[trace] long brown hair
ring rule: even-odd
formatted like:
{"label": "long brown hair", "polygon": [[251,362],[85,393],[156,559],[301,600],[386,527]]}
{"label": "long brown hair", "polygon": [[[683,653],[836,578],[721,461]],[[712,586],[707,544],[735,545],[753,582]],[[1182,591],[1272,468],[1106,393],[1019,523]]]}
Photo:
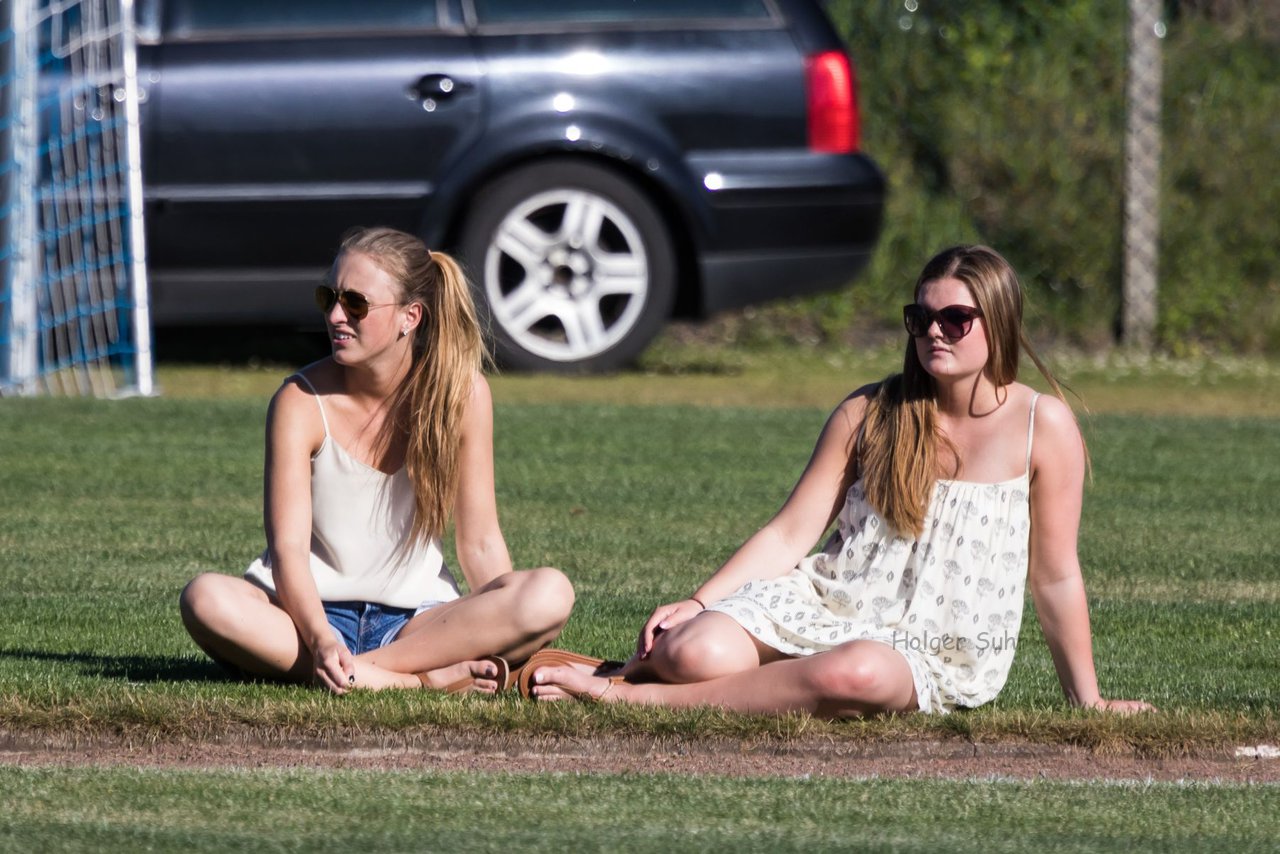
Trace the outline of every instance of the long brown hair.
{"label": "long brown hair", "polygon": [[[935,380],[920,364],[914,340],[907,340],[903,371],[882,381],[868,404],[853,454],[868,502],[898,531],[919,536],[923,531],[924,520],[940,469],[939,442],[950,443],[938,430]],[[1062,388],[1032,348],[1022,327],[1023,291],[1013,268],[997,251],[982,245],[962,245],[943,250],[926,264],[916,282],[914,296],[917,300],[924,284],[952,277],[966,284],[983,318],[982,326],[990,354],[984,370],[998,389],[1013,383],[1017,377],[1021,354],[1026,352],[1058,398],[1063,398]]]}
{"label": "long brown hair", "polygon": [[399,284],[402,304],[419,303],[423,306],[422,320],[414,331],[411,368],[392,401],[393,425],[409,434],[405,465],[414,490],[415,512],[411,531],[413,539],[424,540],[445,534],[460,480],[459,455],[462,422],[469,404],[476,375],[489,361],[466,276],[456,261],[445,253],[430,251],[418,237],[386,227],[353,229],[344,236],[339,253],[356,252],[366,255]]}

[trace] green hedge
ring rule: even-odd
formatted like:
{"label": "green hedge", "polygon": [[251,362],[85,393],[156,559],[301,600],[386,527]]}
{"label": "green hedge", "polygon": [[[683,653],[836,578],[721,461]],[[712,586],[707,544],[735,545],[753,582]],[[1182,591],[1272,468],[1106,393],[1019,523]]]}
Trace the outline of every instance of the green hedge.
{"label": "green hedge", "polygon": [[[1002,250],[1018,268],[1031,297],[1031,321],[1038,339],[1096,349],[1114,342],[1122,278],[1122,226],[1127,4],[1118,0],[870,0],[832,0],[827,8],[848,41],[859,75],[865,149],[883,166],[891,185],[884,233],[869,270],[848,290],[754,313],[754,337],[792,334],[799,323],[825,340],[862,340],[868,332],[897,326],[897,310],[925,258],[944,245],[980,239]],[[1183,354],[1197,350],[1280,353],[1280,184],[1274,169],[1280,145],[1280,0],[1169,4],[1164,53],[1159,342],[1164,349]]]}

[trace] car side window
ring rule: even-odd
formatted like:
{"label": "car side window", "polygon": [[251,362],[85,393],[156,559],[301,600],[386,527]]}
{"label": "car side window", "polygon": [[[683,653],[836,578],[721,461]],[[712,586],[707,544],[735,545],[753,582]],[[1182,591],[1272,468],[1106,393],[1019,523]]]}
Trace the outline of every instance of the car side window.
{"label": "car side window", "polygon": [[477,23],[483,25],[558,22],[589,23],[637,23],[670,20],[769,20],[772,16],[766,0],[559,0],[553,3],[531,3],[526,0],[473,0]]}
{"label": "car side window", "polygon": [[430,30],[439,28],[438,3],[421,0],[361,0],[357,3],[346,0],[271,0],[267,2],[243,2],[239,0],[173,0],[167,6],[165,28],[169,40],[199,40],[204,38],[336,35],[413,30]]}

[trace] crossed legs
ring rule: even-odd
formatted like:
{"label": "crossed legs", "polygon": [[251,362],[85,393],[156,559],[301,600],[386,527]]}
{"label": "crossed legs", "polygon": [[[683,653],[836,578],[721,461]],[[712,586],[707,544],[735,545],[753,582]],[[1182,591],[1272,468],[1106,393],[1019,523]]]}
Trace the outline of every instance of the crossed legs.
{"label": "crossed legs", "polygon": [[852,641],[830,651],[805,657],[788,657],[758,642],[732,618],[718,612],[706,612],[662,635],[647,659],[630,661],[623,670],[629,681],[615,685],[605,693],[609,681],[574,666],[542,667],[534,675],[534,694],[540,699],[603,696],[605,700],[677,707],[714,706],[741,712],[775,714],[801,710],[827,719],[912,711],[919,707],[907,660],[887,645],[873,641]]}
{"label": "crossed legs", "polygon": [[[555,638],[566,623],[574,598],[569,580],[556,569],[544,568],[504,574],[471,594],[414,616],[387,646],[355,656],[356,686],[365,688],[416,687],[422,683],[415,674],[424,673],[428,684],[439,688],[467,675],[481,679],[492,674],[492,665],[477,659],[496,654],[518,663]],[[241,578],[209,572],[192,579],[180,596],[182,620],[195,642],[212,657],[258,676],[289,681],[308,681],[313,669],[309,650],[301,640],[291,618],[268,593]],[[491,691],[497,684],[480,682],[477,687]]]}

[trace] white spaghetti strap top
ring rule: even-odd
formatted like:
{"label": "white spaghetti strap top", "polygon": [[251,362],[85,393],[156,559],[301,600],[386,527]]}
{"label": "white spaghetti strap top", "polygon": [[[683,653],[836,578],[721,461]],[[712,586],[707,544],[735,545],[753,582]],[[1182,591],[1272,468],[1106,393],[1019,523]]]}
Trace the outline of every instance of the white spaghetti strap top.
{"label": "white spaghetti strap top", "polygon": [[322,420],[326,441],[330,436],[330,429],[327,421],[327,417],[320,395],[311,382],[300,372],[289,377],[298,379],[310,390],[316,401]]}
{"label": "white spaghetti strap top", "polygon": [[[404,467],[389,475],[354,459],[332,436],[320,393],[302,373],[292,375],[314,395],[324,425],[325,439],[311,460],[312,532],[309,564],[322,600],[374,602],[395,607],[415,608],[427,601],[451,601],[460,595],[457,584],[445,565],[438,535],[425,544],[410,537],[415,510],[413,488]],[[275,592],[268,551],[247,569],[247,579]]]}

